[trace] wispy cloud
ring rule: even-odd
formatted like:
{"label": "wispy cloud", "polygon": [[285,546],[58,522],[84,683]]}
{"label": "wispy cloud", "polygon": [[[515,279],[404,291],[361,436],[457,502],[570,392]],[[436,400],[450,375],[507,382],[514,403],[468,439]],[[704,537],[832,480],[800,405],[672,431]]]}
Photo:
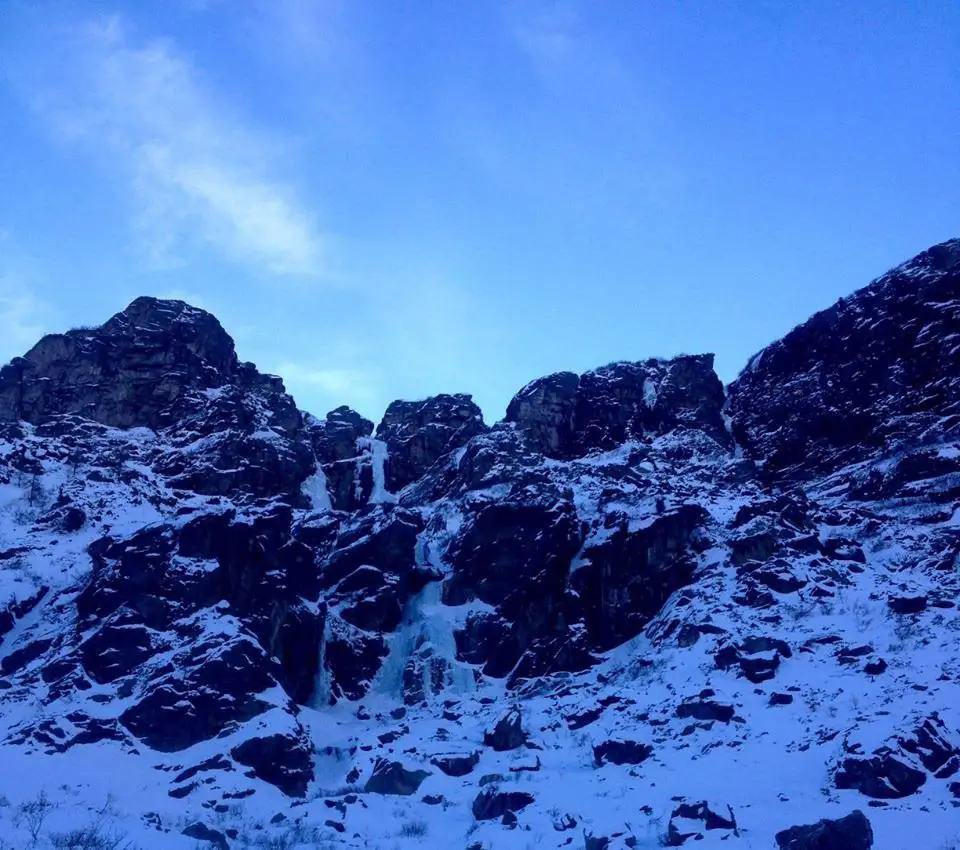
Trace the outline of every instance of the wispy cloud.
{"label": "wispy cloud", "polygon": [[26,89],[32,106],[66,139],[78,142],[122,167],[139,205],[137,227],[154,262],[176,261],[183,250],[200,243],[239,263],[276,275],[315,276],[323,272],[325,240],[308,210],[299,202],[291,188],[272,174],[269,165],[275,142],[232,113],[193,62],[170,42],[157,40],[139,42],[131,38],[119,18],[70,30],[57,50],[46,50],[50,62],[29,80]]}
{"label": "wispy cloud", "polygon": [[580,17],[576,7],[570,0],[543,2],[537,0],[533,2],[508,3],[505,8],[509,33],[541,75],[550,76],[574,57],[578,48],[580,24]]}

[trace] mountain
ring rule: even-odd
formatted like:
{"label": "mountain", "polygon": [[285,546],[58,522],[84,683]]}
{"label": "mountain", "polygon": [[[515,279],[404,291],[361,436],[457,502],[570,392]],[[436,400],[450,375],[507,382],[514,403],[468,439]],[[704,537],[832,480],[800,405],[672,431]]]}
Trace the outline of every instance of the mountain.
{"label": "mountain", "polygon": [[319,419],[299,410],[281,381],[238,359],[233,342],[214,317],[182,302],[140,298],[101,326],[48,336],[0,372],[0,847],[281,848],[309,847],[630,848],[683,845],[828,850],[957,846],[960,829],[960,239],[933,247],[806,322],[755,356],[737,380],[724,389],[710,354],[614,363],[586,373],[547,375],[518,390],[502,421],[489,426],[468,394],[391,403],[378,426],[344,406]]}

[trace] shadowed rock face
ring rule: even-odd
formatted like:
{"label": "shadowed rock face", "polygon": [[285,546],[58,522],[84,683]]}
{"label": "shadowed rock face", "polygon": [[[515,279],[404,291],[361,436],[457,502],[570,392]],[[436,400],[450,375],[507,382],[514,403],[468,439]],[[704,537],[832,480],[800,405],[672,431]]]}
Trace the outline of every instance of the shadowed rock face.
{"label": "shadowed rock face", "polygon": [[729,388],[729,406],[736,434],[753,456],[764,460],[766,472],[771,480],[804,479],[869,457],[904,440],[913,441],[924,431],[930,439],[957,426],[960,400],[960,240],[953,240],[933,247],[808,320],[779,341],[760,352]]}
{"label": "shadowed rock face", "polygon": [[[0,370],[0,419],[38,422],[52,415],[77,414],[109,426],[125,428],[143,426],[158,429],[173,422],[172,406],[189,390],[204,390],[229,383],[283,394],[283,385],[279,378],[260,375],[252,365],[238,361],[232,340],[214,316],[181,302],[141,297],[99,328],[46,336],[24,356]],[[299,427],[299,415],[293,405],[276,424],[288,431]]]}
{"label": "shadowed rock face", "polygon": [[597,450],[606,451],[628,440],[666,433],[679,427],[700,429],[722,444],[728,444],[722,413],[724,398],[722,385],[713,370],[713,354],[696,356],[683,356],[668,360],[653,359],[635,363],[615,363],[579,376],[569,372],[556,373],[528,384],[510,401],[505,421],[517,423],[535,448],[547,456],[557,458],[576,458]]}
{"label": "shadowed rock face", "polygon": [[387,443],[388,455],[385,471],[387,490],[395,492],[421,477],[440,457],[463,446],[474,436],[487,430],[480,409],[468,394],[441,394],[422,401],[394,401],[388,407],[377,429],[377,438]]}

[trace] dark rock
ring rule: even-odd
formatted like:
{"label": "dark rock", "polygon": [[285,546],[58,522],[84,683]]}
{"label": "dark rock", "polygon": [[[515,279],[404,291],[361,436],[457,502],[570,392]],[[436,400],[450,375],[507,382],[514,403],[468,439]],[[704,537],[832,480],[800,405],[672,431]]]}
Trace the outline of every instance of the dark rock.
{"label": "dark rock", "polygon": [[634,637],[641,632],[673,593],[691,582],[695,563],[689,546],[695,531],[706,516],[699,505],[682,505],[676,510],[657,517],[644,527],[632,531],[627,528],[619,528],[598,545],[584,547],[578,568],[570,578],[570,584],[576,595],[568,605],[571,617],[582,617],[594,650],[606,651]]}
{"label": "dark rock", "polygon": [[694,646],[700,638],[701,634],[700,630],[693,624],[685,623],[677,634],[677,645],[682,648],[688,648]]}
{"label": "dark rock", "polygon": [[777,551],[777,534],[771,530],[743,536],[730,541],[731,559],[734,564],[742,564],[750,561],[763,562],[769,559]]}
{"label": "dark rock", "polygon": [[434,757],[430,763],[437,767],[445,774],[452,777],[461,777],[469,774],[479,762],[480,755],[477,751],[467,756],[459,756],[451,755]]}
{"label": "dark rock", "polygon": [[522,810],[535,801],[534,795],[524,792],[503,792],[490,788],[480,793],[475,799],[472,806],[472,811],[475,819],[479,821],[501,818],[508,812],[516,813]]}
{"label": "dark rock", "polygon": [[788,594],[800,590],[806,585],[806,581],[797,577],[785,568],[776,569],[772,568],[764,568],[752,573],[753,577],[762,584],[779,594]]}
{"label": "dark rock", "polygon": [[769,705],[774,706],[788,705],[793,703],[794,699],[793,695],[782,693],[774,693],[770,695]]}
{"label": "dark rock", "polygon": [[596,450],[609,450],[631,439],[639,439],[648,434],[661,434],[682,427],[699,429],[723,445],[728,441],[722,417],[723,389],[713,370],[713,355],[678,357],[672,360],[651,360],[635,363],[617,363],[577,376],[572,373],[559,373],[534,381],[519,392],[508,405],[506,421],[517,423],[536,449],[551,457],[578,457]]}
{"label": "dark rock", "polygon": [[0,370],[0,419],[36,422],[48,417],[63,414],[78,414],[104,424],[122,428],[145,426],[156,430],[170,423],[167,412],[171,404],[189,390],[216,387],[241,378],[256,382],[255,372],[244,371],[235,354],[233,342],[213,316],[179,301],[139,298],[98,329],[47,335],[29,353]]}
{"label": "dark rock", "polygon": [[721,829],[737,832],[737,826],[731,810],[728,819],[716,813],[711,809],[706,801],[696,803],[682,803],[673,810],[669,824],[666,840],[666,846],[681,846],[689,839],[701,840],[704,836],[702,831]]}
{"label": "dark rock", "polygon": [[635,765],[643,763],[653,753],[653,748],[647,744],[628,740],[607,740],[593,747],[594,761],[599,766],[608,763],[619,765]]}
{"label": "dark rock", "polygon": [[869,821],[861,811],[857,810],[842,818],[833,820],[824,819],[812,825],[794,827],[777,833],[775,837],[780,850],[870,850],[873,844],[873,832]]}
{"label": "dark rock", "polygon": [[901,615],[905,615],[921,613],[926,609],[928,601],[926,596],[905,597],[892,597],[888,599],[888,606],[893,613]]}
{"label": "dark rock", "polygon": [[834,776],[837,789],[854,789],[869,797],[877,799],[898,799],[911,795],[924,785],[927,779],[926,774],[912,767],[887,751],[871,757],[843,759]]}
{"label": "dark rock", "polygon": [[521,713],[517,710],[511,710],[499,718],[492,730],[486,731],[484,735],[484,744],[498,752],[503,752],[517,749],[525,745],[527,741],[527,735],[523,728]]}
{"label": "dark rock", "polygon": [[308,786],[313,777],[313,769],[310,743],[304,735],[274,734],[266,736],[250,738],[231,750],[231,756],[239,763],[251,768],[257,777],[277,787],[285,794],[292,797],[304,797]]}
{"label": "dark rock", "polygon": [[864,671],[869,675],[879,675],[886,671],[888,667],[887,662],[881,658],[877,660],[869,662],[864,666]]}
{"label": "dark rock", "polygon": [[604,709],[603,705],[595,708],[565,716],[565,720],[569,729],[573,731],[583,728],[593,723],[602,716]]}
{"label": "dark rock", "polygon": [[200,822],[193,822],[183,829],[181,834],[199,841],[207,842],[213,845],[219,850],[229,850],[229,844],[225,834]]}
{"label": "dark rock", "polygon": [[408,770],[398,762],[391,762],[382,758],[378,758],[375,763],[373,772],[365,787],[366,792],[387,795],[409,796],[416,793],[423,781],[432,774],[421,770]]}
{"label": "dark rock", "polygon": [[743,653],[751,654],[775,652],[784,658],[792,658],[792,651],[789,645],[783,640],[774,638],[757,636],[748,636],[742,640],[739,646]]}
{"label": "dark rock", "polygon": [[387,490],[396,492],[419,478],[445,455],[463,446],[473,437],[487,430],[480,410],[468,394],[432,396],[424,401],[394,401],[388,407],[377,429],[377,438],[387,444],[387,457],[385,470]]}
{"label": "dark rock", "polygon": [[777,653],[770,657],[744,657],[740,659],[739,663],[742,674],[751,682],[757,684],[773,679],[780,664],[780,657]]}
{"label": "dark rock", "polygon": [[719,721],[727,723],[733,719],[735,712],[733,706],[725,705],[708,700],[696,700],[683,703],[676,708],[676,717],[683,719],[691,718],[702,721]]}
{"label": "dark rock", "polygon": [[758,354],[728,389],[728,401],[735,435],[753,457],[764,459],[764,473],[773,480],[796,480],[836,470],[843,465],[870,457],[896,436],[898,424],[910,436],[909,416],[940,415],[955,412],[960,353],[952,341],[960,329],[960,304],[956,297],[960,272],[960,239],[938,245],[896,268],[852,296],[819,313]]}
{"label": "dark rock", "polygon": [[903,750],[917,757],[926,770],[939,776],[939,771],[960,755],[960,740],[944,723],[937,712],[921,722],[911,735],[898,738],[898,743]]}

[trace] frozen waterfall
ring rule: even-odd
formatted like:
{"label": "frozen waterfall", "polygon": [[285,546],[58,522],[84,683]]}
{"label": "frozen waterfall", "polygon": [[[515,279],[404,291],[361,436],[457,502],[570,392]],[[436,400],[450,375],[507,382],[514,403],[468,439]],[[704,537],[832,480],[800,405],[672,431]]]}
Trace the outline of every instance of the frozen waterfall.
{"label": "frozen waterfall", "polygon": [[474,669],[456,659],[456,646],[453,623],[449,615],[449,609],[440,602],[441,582],[436,581],[428,584],[408,602],[402,624],[390,637],[390,652],[375,680],[372,690],[376,693],[410,702],[418,702],[435,696],[442,692],[463,694],[475,691]]}

